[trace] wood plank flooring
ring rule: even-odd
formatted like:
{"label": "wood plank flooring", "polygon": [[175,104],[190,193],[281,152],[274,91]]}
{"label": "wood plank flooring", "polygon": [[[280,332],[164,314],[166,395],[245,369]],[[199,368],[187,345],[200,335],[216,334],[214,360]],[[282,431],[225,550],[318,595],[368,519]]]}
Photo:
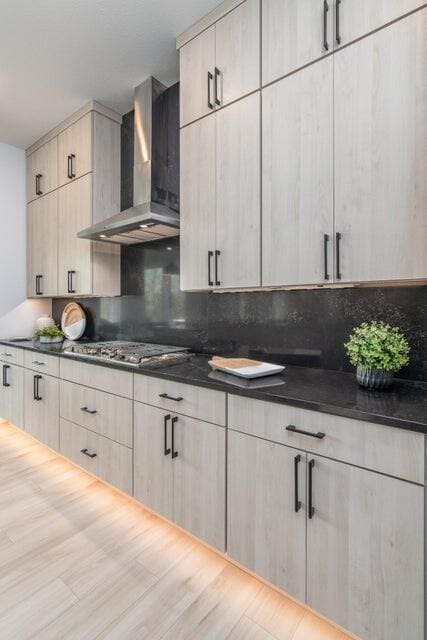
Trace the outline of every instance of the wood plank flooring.
{"label": "wood plank flooring", "polygon": [[0,639],[8,640],[345,640],[348,636],[234,566],[223,558],[36,442],[4,421],[0,426]]}

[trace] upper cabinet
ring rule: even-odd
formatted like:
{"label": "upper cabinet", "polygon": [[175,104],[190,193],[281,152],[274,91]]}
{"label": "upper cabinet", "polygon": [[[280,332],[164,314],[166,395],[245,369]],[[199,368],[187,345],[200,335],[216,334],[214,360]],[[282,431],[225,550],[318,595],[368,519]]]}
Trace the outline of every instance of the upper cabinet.
{"label": "upper cabinet", "polygon": [[[120,131],[121,117],[97,103],[91,103],[46,136],[52,138],[46,143],[42,140],[27,151],[28,191],[33,183],[31,176],[43,174],[37,181],[38,196],[27,208],[28,295],[45,297],[89,295],[106,295],[111,296],[120,294],[120,247],[116,245],[105,245],[78,238],[76,234],[84,228],[120,211]],[[48,182],[48,167],[54,167],[55,182]],[[49,194],[47,187],[48,183],[51,187]]]}
{"label": "upper cabinet", "polygon": [[423,5],[421,0],[326,0],[262,0],[262,82],[263,86],[311,63],[334,50],[386,25]]}
{"label": "upper cabinet", "polygon": [[78,120],[58,135],[58,185],[61,186],[92,171],[92,139],[93,113],[90,112]]}
{"label": "upper cabinet", "polygon": [[40,197],[49,193],[57,187],[57,138],[54,138],[43,145],[27,157],[27,202],[30,202]]}
{"label": "upper cabinet", "polygon": [[194,36],[189,35],[180,49],[180,77],[181,127],[260,88],[260,0],[246,0],[241,3],[234,2],[235,8]]}

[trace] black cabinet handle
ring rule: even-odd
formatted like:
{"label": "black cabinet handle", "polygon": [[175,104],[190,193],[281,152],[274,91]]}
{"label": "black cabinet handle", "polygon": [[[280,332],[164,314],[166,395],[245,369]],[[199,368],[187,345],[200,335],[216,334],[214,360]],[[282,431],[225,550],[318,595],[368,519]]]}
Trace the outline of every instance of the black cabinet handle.
{"label": "black cabinet handle", "polygon": [[308,476],[308,515],[309,519],[312,519],[315,512],[313,505],[313,468],[315,465],[315,460],[313,459],[309,461]]}
{"label": "black cabinet handle", "polygon": [[299,429],[293,425],[288,425],[287,427],[286,425],[286,430],[295,433],[305,435],[316,438],[317,439],[322,439],[325,437],[325,433],[321,432],[319,432],[315,433]]}
{"label": "black cabinet handle", "polygon": [[341,0],[336,0],[336,6],[335,4],[336,12],[336,40],[337,44],[341,44],[340,25],[340,8]]}
{"label": "black cabinet handle", "polygon": [[71,178],[75,178],[76,177],[76,173],[75,162],[76,158],[75,154],[71,154],[70,156],[71,162],[70,161],[71,169]]}
{"label": "black cabinet handle", "polygon": [[329,50],[328,36],[327,31],[328,22],[327,18],[327,14],[329,10],[329,6],[327,0],[324,0],[323,9],[323,33],[324,39],[323,44],[325,51]]}
{"label": "black cabinet handle", "polygon": [[219,106],[221,105],[221,103],[218,92],[218,81],[220,78],[221,73],[219,69],[216,67],[215,68],[214,91],[214,96],[215,104]]}
{"label": "black cabinet handle", "polygon": [[90,454],[87,448],[81,450],[81,453],[92,459],[98,456],[96,455],[98,454],[94,453]]}
{"label": "black cabinet handle", "polygon": [[41,401],[42,399],[39,392],[39,383],[43,376],[39,375],[34,375],[33,378],[33,397],[35,401]]}
{"label": "black cabinet handle", "polygon": [[342,276],[340,268],[340,244],[342,237],[341,233],[337,232],[336,235],[336,276],[337,280],[341,280]]}
{"label": "black cabinet handle", "polygon": [[213,75],[209,70],[207,73],[207,96],[208,96],[207,100],[208,108],[210,109],[214,109],[214,105],[211,98],[211,84],[213,79]]}
{"label": "black cabinet handle", "polygon": [[81,407],[81,411],[91,415],[93,415],[97,414],[97,410],[89,410],[88,407],[84,406],[86,407]]}
{"label": "black cabinet handle", "polygon": [[174,401],[179,402],[183,400],[183,397],[175,397],[171,396],[166,393],[163,393],[159,394],[160,399],[161,398],[170,400]]}
{"label": "black cabinet handle", "polygon": [[212,286],[214,285],[211,274],[211,262],[214,255],[214,252],[212,251],[208,251],[208,286]]}
{"label": "black cabinet handle", "polygon": [[72,177],[71,158],[71,155],[68,155],[67,158],[67,176],[70,180]]}
{"label": "black cabinet handle", "polygon": [[171,418],[171,417],[170,413],[164,417],[164,455],[166,456],[170,454],[171,453],[171,449],[167,446],[167,430],[168,422]]}
{"label": "black cabinet handle", "polygon": [[4,366],[3,364],[3,386],[5,387],[9,387],[11,386],[8,380],[8,371],[10,368],[10,366],[5,364]]}
{"label": "black cabinet handle", "polygon": [[38,366],[45,366],[45,363],[40,361],[33,361],[32,364]]}
{"label": "black cabinet handle", "polygon": [[44,275],[39,274],[35,276],[36,282],[36,295],[43,295],[43,292],[41,288],[41,283],[43,276]]}
{"label": "black cabinet handle", "polygon": [[301,508],[302,504],[300,500],[299,500],[298,477],[298,467],[301,460],[301,456],[299,453],[294,459],[294,486],[295,494],[294,501],[295,499],[295,504],[294,508],[296,513],[298,513]]}
{"label": "black cabinet handle", "polygon": [[215,250],[215,284],[216,286],[220,286],[221,283],[218,277],[218,259],[221,254],[222,253],[218,250]]}
{"label": "black cabinet handle", "polygon": [[175,425],[178,421],[178,416],[177,418],[176,416],[172,418],[171,427],[171,447],[172,451],[171,452],[171,457],[175,459],[178,455],[178,453],[175,449]]}
{"label": "black cabinet handle", "polygon": [[324,234],[324,279],[329,281],[328,264],[328,245],[330,237],[328,234]]}
{"label": "black cabinet handle", "polygon": [[36,174],[35,179],[35,193],[40,196],[44,194],[43,193],[41,189],[41,178],[44,176],[41,174]]}
{"label": "black cabinet handle", "polygon": [[68,293],[72,293],[70,294],[76,293],[76,292],[73,287],[73,276],[76,272],[74,270],[70,270],[66,273],[68,273]]}

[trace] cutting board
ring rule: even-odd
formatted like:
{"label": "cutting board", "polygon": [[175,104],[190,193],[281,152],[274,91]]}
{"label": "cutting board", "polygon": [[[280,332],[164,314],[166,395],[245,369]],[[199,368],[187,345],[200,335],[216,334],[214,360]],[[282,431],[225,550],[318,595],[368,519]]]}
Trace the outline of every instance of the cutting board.
{"label": "cutting board", "polygon": [[215,357],[209,361],[209,365],[214,369],[243,378],[250,379],[258,378],[271,375],[275,375],[282,372],[284,368],[283,366],[242,358],[225,358]]}

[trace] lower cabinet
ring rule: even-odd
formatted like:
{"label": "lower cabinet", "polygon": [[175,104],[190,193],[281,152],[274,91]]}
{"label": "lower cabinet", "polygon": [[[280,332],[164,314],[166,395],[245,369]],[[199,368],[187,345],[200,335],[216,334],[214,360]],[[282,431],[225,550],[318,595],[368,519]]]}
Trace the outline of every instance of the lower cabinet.
{"label": "lower cabinet", "polygon": [[307,527],[307,603],[314,609],[365,640],[423,640],[424,613],[424,487],[316,456],[309,456],[308,461],[312,479],[311,486],[313,512]]}
{"label": "lower cabinet", "polygon": [[25,370],[25,431],[30,435],[42,442],[54,450],[59,451],[59,380],[54,377],[37,373],[29,370]]}
{"label": "lower cabinet", "polygon": [[22,428],[24,424],[24,369],[21,367],[4,363],[0,363],[2,370],[2,383],[0,387],[0,419],[5,420],[18,427]]}
{"label": "lower cabinet", "polygon": [[230,557],[282,589],[294,597],[304,602],[306,595],[306,453],[285,446],[229,430],[228,436],[228,552]]}
{"label": "lower cabinet", "polygon": [[225,551],[225,477],[226,429],[222,427],[139,403],[135,403],[134,416],[134,496],[150,508],[164,516],[217,549]]}
{"label": "lower cabinet", "polygon": [[132,449],[117,443],[107,438],[61,418],[60,423],[60,439],[61,443],[60,452],[63,456],[126,493],[132,496]]}

